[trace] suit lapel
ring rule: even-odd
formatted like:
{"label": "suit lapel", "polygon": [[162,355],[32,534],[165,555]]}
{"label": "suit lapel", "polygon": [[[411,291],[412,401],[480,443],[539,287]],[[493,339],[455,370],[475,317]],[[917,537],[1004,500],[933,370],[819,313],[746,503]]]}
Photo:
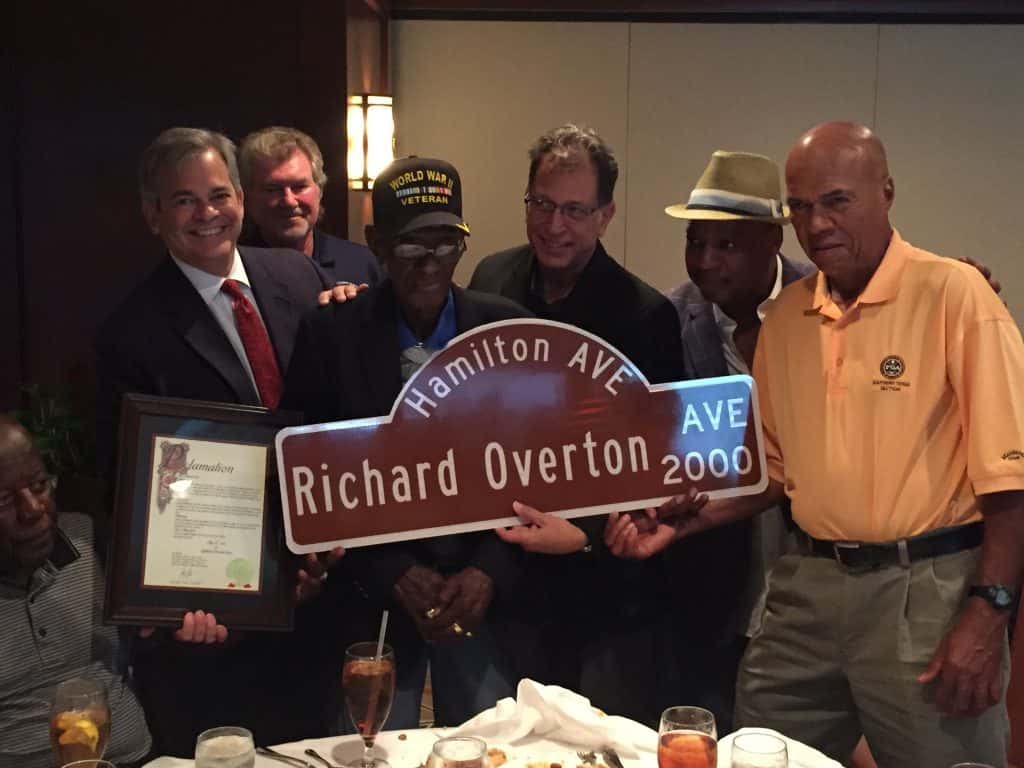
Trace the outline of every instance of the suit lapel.
{"label": "suit lapel", "polygon": [[527,301],[534,258],[532,247],[526,246],[523,253],[523,257],[516,260],[497,293],[525,307]]}
{"label": "suit lapel", "polygon": [[254,386],[232,346],[211,312],[193,286],[173,261],[168,257],[160,268],[159,284],[161,293],[159,299],[173,326],[183,337],[186,343],[224,378],[234,393],[239,403],[259,406],[260,400]]}
{"label": "suit lapel", "polygon": [[702,378],[728,375],[728,368],[723,351],[719,328],[715,320],[711,303],[687,304],[688,321],[682,331],[683,350],[687,365],[695,376]]}
{"label": "suit lapel", "polygon": [[301,310],[295,307],[284,286],[272,270],[268,269],[264,260],[256,257],[247,248],[238,248],[262,317],[275,352],[280,371],[284,374],[292,355],[299,316]]}
{"label": "suit lapel", "polygon": [[402,387],[398,330],[398,310],[390,281],[388,280],[372,291],[373,295],[365,298],[374,303],[363,316],[358,347],[360,351],[360,362],[363,372],[365,391],[369,393],[376,413],[389,413]]}
{"label": "suit lapel", "polygon": [[484,321],[479,306],[471,302],[466,300],[465,291],[459,287],[453,285],[452,288],[456,317],[456,325],[457,333],[461,334],[484,323]]}

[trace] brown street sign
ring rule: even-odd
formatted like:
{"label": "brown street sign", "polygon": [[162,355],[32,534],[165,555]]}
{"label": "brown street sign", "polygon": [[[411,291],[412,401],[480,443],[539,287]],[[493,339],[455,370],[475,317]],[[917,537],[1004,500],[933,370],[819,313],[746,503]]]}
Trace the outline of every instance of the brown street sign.
{"label": "brown street sign", "polygon": [[287,545],[295,553],[319,551],[338,545],[353,547],[519,524],[511,509],[514,499],[567,518],[650,507],[693,486],[714,498],[759,493],[768,485],[756,392],[752,378],[741,375],[651,386],[629,360],[603,340],[571,326],[543,320],[510,320],[479,327],[458,337],[424,364],[405,385],[389,416],[283,429],[276,441]]}

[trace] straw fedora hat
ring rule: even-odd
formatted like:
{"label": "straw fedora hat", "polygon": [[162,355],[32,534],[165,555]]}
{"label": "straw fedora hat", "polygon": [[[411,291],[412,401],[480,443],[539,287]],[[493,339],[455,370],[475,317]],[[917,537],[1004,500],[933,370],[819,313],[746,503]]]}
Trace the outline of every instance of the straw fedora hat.
{"label": "straw fedora hat", "polygon": [[714,152],[709,163],[686,202],[665,207],[665,212],[672,217],[691,220],[751,220],[782,224],[789,221],[790,210],[783,202],[778,166],[770,158],[756,154],[718,150]]}

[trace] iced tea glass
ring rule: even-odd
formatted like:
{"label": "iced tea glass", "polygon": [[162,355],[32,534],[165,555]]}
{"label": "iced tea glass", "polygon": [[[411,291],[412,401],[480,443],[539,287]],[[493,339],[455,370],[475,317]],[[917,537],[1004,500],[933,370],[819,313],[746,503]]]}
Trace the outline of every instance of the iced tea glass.
{"label": "iced tea glass", "polygon": [[709,711],[698,707],[686,706],[677,706],[666,709],[662,714],[659,727],[658,762],[660,768],[717,768],[717,733],[714,715]]}
{"label": "iced tea glass", "polygon": [[50,736],[56,764],[61,766],[80,761],[94,761],[102,758],[109,738],[111,723],[106,689],[101,683],[87,678],[76,678],[61,683],[55,688],[50,717]]}
{"label": "iced tea glass", "polygon": [[376,737],[390,713],[395,689],[395,663],[393,650],[387,645],[383,646],[381,657],[377,658],[377,642],[360,642],[347,647],[342,677],[343,690],[349,715],[364,743],[364,752],[360,762],[356,763],[357,768],[384,768],[389,765],[385,760],[373,756],[372,751]]}

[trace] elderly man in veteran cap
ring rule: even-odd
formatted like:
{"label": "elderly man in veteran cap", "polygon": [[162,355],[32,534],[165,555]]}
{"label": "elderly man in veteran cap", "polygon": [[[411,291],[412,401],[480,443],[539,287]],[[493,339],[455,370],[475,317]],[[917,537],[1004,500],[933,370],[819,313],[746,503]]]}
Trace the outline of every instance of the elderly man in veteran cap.
{"label": "elderly man in veteran cap", "polygon": [[911,768],[976,760],[1004,767],[1009,733],[1005,703],[1008,668],[1007,627],[1024,569],[1024,410],[1017,395],[1024,380],[1024,345],[1013,318],[974,269],[910,246],[888,220],[896,189],[881,141],[865,126],[836,121],[811,128],[794,145],[786,164],[787,199],[800,244],[821,271],[789,285],[768,309],[754,360],[771,481],[763,496],[712,501],[697,512],[652,526],[624,515],[610,535],[612,548],[637,557],[651,554],[669,541],[744,518],[789,497],[801,552],[784,555],[772,571],[763,623],[744,656],[737,688],[737,724],[769,726],[845,761],[862,730],[881,765]]}
{"label": "elderly man in veteran cap", "polygon": [[[789,213],[783,201],[779,169],[771,159],[752,153],[716,151],[686,202],[666,207],[667,215],[687,221],[684,259],[690,279],[669,294],[679,316],[686,379],[750,373],[760,325],[766,309],[784,287],[815,270],[811,264],[790,260],[779,252]],[[796,544],[784,521],[783,510],[775,507],[756,517],[717,528],[674,544],[666,553],[666,566],[672,583],[702,583],[709,584],[672,612],[676,655],[685,700],[714,710],[721,733],[731,732],[736,674],[747,640],[760,628],[767,572],[782,553]],[[689,663],[696,657],[703,661],[699,666]]]}
{"label": "elderly man in veteran cap", "polygon": [[[404,384],[427,359],[456,336],[478,325],[528,315],[522,308],[505,299],[458,288],[451,282],[454,270],[465,249],[469,228],[462,216],[462,183],[456,169],[442,160],[412,157],[396,160],[377,177],[372,191],[373,225],[366,228],[366,237],[388,277],[352,301],[325,306],[307,315],[301,323],[281,405],[303,411],[311,423],[388,415]],[[357,580],[381,607],[399,606],[387,630],[398,661],[397,694],[388,727],[416,728],[427,665],[429,660],[437,725],[457,725],[514,690],[490,629],[496,604],[516,591],[512,586],[519,573],[519,551],[489,532],[447,536],[357,549],[346,558]],[[430,190],[423,188],[423,178],[430,178]]]}

